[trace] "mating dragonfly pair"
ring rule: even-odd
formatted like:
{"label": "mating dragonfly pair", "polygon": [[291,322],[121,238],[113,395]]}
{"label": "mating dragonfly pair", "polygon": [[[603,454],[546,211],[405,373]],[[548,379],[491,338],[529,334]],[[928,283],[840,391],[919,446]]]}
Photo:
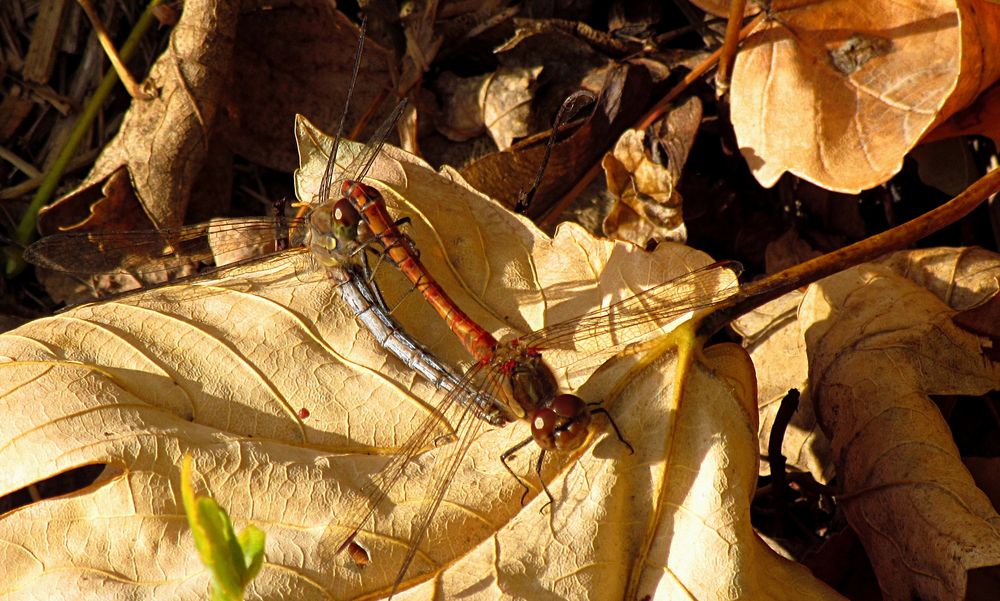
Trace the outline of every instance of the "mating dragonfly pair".
{"label": "mating dragonfly pair", "polygon": [[[308,199],[309,213],[301,219],[271,218],[225,222],[214,230],[273,233],[276,251],[289,246],[310,252],[320,273],[336,283],[343,299],[359,320],[386,349],[445,392],[434,411],[411,432],[398,453],[373,477],[347,515],[337,516],[337,523],[349,525],[346,531],[335,533],[338,551],[348,550],[361,538],[363,529],[376,511],[405,478],[408,463],[438,440],[439,416],[452,416],[453,440],[439,452],[431,477],[430,492],[412,527],[408,549],[391,590],[399,587],[470,445],[485,425],[502,426],[520,420],[528,422],[540,452],[535,471],[540,475],[544,453],[576,450],[590,438],[593,414],[605,412],[598,400],[587,401],[558,389],[556,377],[543,359],[546,349],[571,347],[594,358],[595,365],[634,342],[659,332],[664,324],[692,311],[727,302],[738,293],[739,264],[730,262],[717,263],[647,289],[632,297],[517,338],[499,342],[452,301],[419,260],[413,241],[398,230],[378,189],[363,183],[389,132],[403,112],[402,102],[347,169],[337,169],[337,140],[329,154],[316,199]],[[158,271],[173,260],[207,260],[219,252],[236,249],[209,243],[204,226],[189,226],[168,231],[64,234],[43,239],[26,249],[25,259],[39,266],[69,272],[108,273],[122,270],[123,258],[129,272],[143,273],[145,264]],[[368,274],[364,250],[373,249],[398,268],[442,318],[476,361],[461,377],[411,338],[392,316]],[[500,457],[509,471],[505,460],[525,442]]]}

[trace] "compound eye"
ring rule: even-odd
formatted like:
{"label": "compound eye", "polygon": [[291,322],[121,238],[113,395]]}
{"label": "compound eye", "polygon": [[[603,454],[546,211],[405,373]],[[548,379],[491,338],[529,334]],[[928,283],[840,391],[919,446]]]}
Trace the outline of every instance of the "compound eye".
{"label": "compound eye", "polygon": [[579,397],[569,394],[560,394],[553,398],[549,406],[557,415],[563,418],[574,418],[585,412],[585,405]]}
{"label": "compound eye", "polygon": [[333,213],[333,219],[339,225],[350,228],[356,227],[360,221],[360,215],[347,198],[343,198],[335,203]]}
{"label": "compound eye", "polygon": [[331,228],[329,211],[326,206],[321,206],[312,211],[312,212],[309,216],[309,222],[311,226],[320,231],[327,231]]}
{"label": "compound eye", "polygon": [[556,450],[555,431],[560,420],[558,415],[548,407],[536,410],[532,418],[531,423],[532,437],[541,448],[548,450]]}
{"label": "compound eye", "polygon": [[555,432],[555,446],[557,451],[570,451],[579,448],[587,439],[589,427],[589,415],[578,419],[574,419],[558,427]]}

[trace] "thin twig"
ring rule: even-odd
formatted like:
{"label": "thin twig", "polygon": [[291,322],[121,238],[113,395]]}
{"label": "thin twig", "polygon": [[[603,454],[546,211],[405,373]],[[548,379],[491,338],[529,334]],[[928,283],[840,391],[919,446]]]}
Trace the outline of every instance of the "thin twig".
{"label": "thin twig", "polygon": [[155,88],[138,84],[132,76],[123,62],[123,57],[120,57],[113,44],[96,11],[88,0],[76,0],[80,4],[95,30],[96,35],[111,63],[129,94],[132,98],[142,100],[149,100],[156,97]]}
{"label": "thin twig", "polygon": [[737,316],[742,315],[787,293],[849,268],[877,258],[889,252],[902,249],[956,221],[967,215],[986,199],[1000,191],[1000,169],[994,169],[976,181],[948,202],[922,215],[894,228],[786,269],[780,272],[749,283],[743,286],[740,294],[732,305],[709,316],[702,322],[699,332],[704,333],[715,332]]}
{"label": "thin twig", "polygon": [[742,21],[746,3],[745,0],[732,0],[725,34],[725,38],[720,57],[719,66],[716,76],[716,97],[721,98],[728,92],[731,74],[740,38],[740,30],[739,26]]}
{"label": "thin twig", "polygon": [[0,145],[0,158],[6,161],[25,174],[29,177],[37,177],[41,175],[41,172],[31,164],[26,161],[10,150]]}
{"label": "thin twig", "polygon": [[[7,200],[25,195],[36,189],[44,182],[46,175],[43,173],[39,173],[16,185],[5,188],[0,191],[0,200]],[[95,148],[73,158],[67,166],[64,173],[70,173],[75,171],[92,163],[101,150],[99,148]]]}

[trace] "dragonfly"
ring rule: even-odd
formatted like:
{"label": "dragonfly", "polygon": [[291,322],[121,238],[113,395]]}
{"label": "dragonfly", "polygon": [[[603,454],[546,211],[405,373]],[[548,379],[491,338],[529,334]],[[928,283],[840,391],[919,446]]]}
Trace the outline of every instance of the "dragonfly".
{"label": "dragonfly", "polygon": [[[740,292],[738,279],[743,267],[736,261],[717,262],[642,291],[633,296],[579,316],[512,339],[500,341],[474,321],[447,295],[420,260],[413,240],[401,232],[388,213],[384,198],[376,188],[359,181],[343,180],[340,191],[363,219],[386,259],[401,271],[475,359],[459,385],[471,387],[480,395],[503,402],[511,422],[522,420],[530,424],[531,437],[500,455],[500,461],[528,493],[528,488],[506,462],[532,441],[540,448],[535,468],[543,491],[553,500],[540,473],[546,453],[575,451],[588,441],[594,429],[593,415],[603,412],[620,439],[627,444],[600,401],[589,402],[569,392],[559,390],[555,374],[542,356],[549,350],[572,348],[583,357],[574,364],[574,369],[592,369],[628,347],[663,332],[663,326],[689,313],[735,301]],[[445,396],[432,414],[416,427],[400,450],[362,490],[349,513],[338,522],[347,526],[348,532],[341,537],[338,552],[356,544],[363,528],[406,476],[406,466],[434,442],[440,414],[451,420],[454,435],[447,448],[440,449],[431,473],[428,496],[412,527],[409,543],[389,596],[398,590],[467,452],[484,426],[460,403],[458,391]]]}
{"label": "dragonfly", "polygon": [[[282,210],[270,217],[229,219],[156,230],[144,230],[60,233],[42,238],[23,250],[26,262],[53,271],[87,276],[130,275],[141,281],[162,281],[170,274],[198,264],[210,266],[209,271],[165,283],[176,284],[194,277],[225,276],[252,264],[308,252],[313,267],[308,274],[295,275],[300,283],[312,277],[327,278],[336,285],[341,297],[357,319],[385,349],[433,385],[461,399],[477,417],[496,426],[511,420],[504,405],[460,385],[460,377],[405,331],[392,315],[374,282],[365,251],[372,249],[372,239],[360,216],[346,199],[333,196],[334,185],[350,173],[350,181],[363,180],[407,103],[399,103],[359,154],[342,171],[335,168],[344,121],[342,117],[320,189],[302,217],[285,217]],[[357,78],[365,38],[363,21],[348,96],[349,101]],[[224,256],[244,257],[248,252],[253,255],[222,266]]]}

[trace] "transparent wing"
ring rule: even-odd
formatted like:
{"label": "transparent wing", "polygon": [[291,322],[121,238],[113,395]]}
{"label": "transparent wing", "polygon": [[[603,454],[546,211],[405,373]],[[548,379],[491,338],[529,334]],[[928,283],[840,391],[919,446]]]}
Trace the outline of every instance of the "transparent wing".
{"label": "transparent wing", "polygon": [[737,262],[722,261],[703,267],[648,289],[604,308],[596,309],[580,316],[525,335],[520,340],[529,347],[569,350],[579,353],[583,357],[572,364],[574,373],[598,366],[630,344],[640,342],[646,338],[661,333],[666,325],[688,312],[725,303],[737,295],[740,289],[738,279],[743,267]]}
{"label": "transparent wing", "polygon": [[385,143],[389,133],[396,125],[408,104],[405,98],[398,102],[391,113],[372,136],[362,153],[358,155],[345,171],[355,181],[360,181],[364,179]]}
{"label": "transparent wing", "polygon": [[336,164],[339,139],[335,139],[333,148],[328,156],[323,178],[320,183],[318,203],[326,202],[341,197],[340,188],[342,182],[347,180],[360,181],[364,179],[384,145],[389,133],[399,120],[408,102],[404,98],[396,106],[391,113],[383,122],[364,146],[362,151],[351,159],[350,163],[343,168],[338,170]]}
{"label": "transparent wing", "polygon": [[366,37],[367,21],[367,16],[363,16],[360,26],[358,44],[355,53],[353,68],[346,96],[345,104],[331,150],[320,185],[319,192],[320,202],[325,202],[333,198],[331,194],[331,186],[333,182],[336,159],[346,120],[358,75]]}
{"label": "transparent wing", "polygon": [[260,257],[280,252],[275,240],[283,240],[293,246],[300,245],[303,230],[301,220],[267,217],[225,219],[163,230],[111,231],[84,233],[64,233],[45,237],[29,246],[24,253],[25,260],[37,266],[61,272],[87,275],[122,274],[149,276],[164,273],[197,263],[213,265],[228,263],[226,256],[239,260],[254,256]]}
{"label": "transparent wing", "polygon": [[404,478],[406,466],[418,455],[433,447],[435,438],[441,435],[442,420],[447,420],[453,428],[454,438],[442,452],[433,466],[428,494],[414,524],[408,550],[393,586],[393,593],[401,582],[458,468],[485,421],[475,418],[474,406],[463,400],[473,396],[467,392],[470,386],[478,386],[480,394],[492,396],[498,392],[502,377],[499,367],[477,364],[468,370],[457,387],[443,398],[435,411],[424,418],[385,467],[377,473],[361,491],[360,497],[345,514],[337,519],[337,523],[351,528],[347,535],[339,538],[336,553],[346,550],[390,494]]}
{"label": "transparent wing", "polygon": [[[456,427],[457,442],[453,444],[444,457],[439,458],[434,467],[430,492],[413,524],[412,534],[408,550],[392,587],[391,595],[395,593],[401,584],[412,561],[451,484],[458,469],[485,422],[478,419],[467,419],[469,411],[464,411],[462,420]],[[498,370],[492,370],[489,375],[485,392],[492,395],[498,391],[501,375]]]}

